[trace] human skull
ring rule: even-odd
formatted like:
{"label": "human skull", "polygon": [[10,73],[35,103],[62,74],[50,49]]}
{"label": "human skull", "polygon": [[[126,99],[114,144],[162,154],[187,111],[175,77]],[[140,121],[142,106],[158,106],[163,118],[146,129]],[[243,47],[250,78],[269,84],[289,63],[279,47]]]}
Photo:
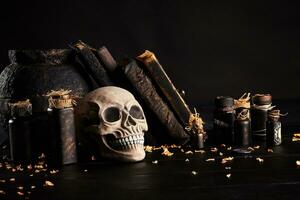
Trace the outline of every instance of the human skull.
{"label": "human skull", "polygon": [[148,127],[144,113],[140,105],[131,93],[124,89],[112,86],[107,86],[95,90],[86,95],[84,99],[84,117],[90,121],[89,125],[83,128],[97,136],[99,144],[99,154],[104,157],[117,160],[131,162],[140,161],[145,158],[144,143],[144,131],[148,131]]}

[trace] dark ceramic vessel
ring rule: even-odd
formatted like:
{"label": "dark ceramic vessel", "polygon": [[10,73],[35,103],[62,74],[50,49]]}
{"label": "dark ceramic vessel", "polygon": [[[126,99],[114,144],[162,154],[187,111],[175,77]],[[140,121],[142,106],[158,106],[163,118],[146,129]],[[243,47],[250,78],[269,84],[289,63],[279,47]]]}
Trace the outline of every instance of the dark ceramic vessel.
{"label": "dark ceramic vessel", "polygon": [[47,111],[48,104],[47,99],[44,95],[53,90],[57,90],[61,89],[72,90],[72,94],[82,96],[93,89],[87,78],[85,78],[84,74],[75,63],[75,55],[72,50],[62,49],[53,49],[49,50],[9,50],[9,57],[11,64],[4,69],[0,75],[0,145],[7,137],[7,133],[8,103],[11,101],[15,101],[29,99],[32,103],[33,113],[42,113]]}

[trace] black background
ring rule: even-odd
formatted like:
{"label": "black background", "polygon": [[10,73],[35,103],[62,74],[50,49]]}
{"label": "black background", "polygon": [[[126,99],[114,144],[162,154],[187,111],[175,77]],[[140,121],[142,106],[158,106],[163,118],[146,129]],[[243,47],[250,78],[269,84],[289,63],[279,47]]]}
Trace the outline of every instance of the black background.
{"label": "black background", "polygon": [[9,62],[7,56],[7,49],[30,49],[67,48],[69,44],[79,39],[95,47],[106,46],[117,59],[127,55],[133,58],[147,49],[154,52],[177,87],[186,91],[188,104],[197,105],[212,102],[214,97],[218,95],[230,95],[236,98],[245,92],[260,93],[272,93],[274,97],[279,99],[300,98],[299,85],[298,80],[300,59],[299,55],[300,43],[299,6],[293,1],[187,1],[166,0],[154,1],[129,0],[125,1],[80,1],[71,0],[58,2],[28,1],[11,2],[5,5],[1,1],[1,28],[0,61],[2,70]]}

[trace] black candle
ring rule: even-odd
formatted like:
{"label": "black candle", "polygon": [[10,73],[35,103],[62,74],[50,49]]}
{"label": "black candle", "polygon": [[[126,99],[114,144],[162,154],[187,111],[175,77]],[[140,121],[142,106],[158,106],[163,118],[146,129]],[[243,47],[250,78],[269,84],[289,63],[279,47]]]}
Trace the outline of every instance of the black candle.
{"label": "black candle", "polygon": [[266,124],[268,117],[268,110],[270,110],[273,108],[272,103],[272,96],[269,94],[257,94],[252,97],[251,116],[251,123],[253,138],[255,140],[265,140],[266,136]]}
{"label": "black candle", "polygon": [[220,144],[231,144],[233,143],[234,135],[234,123],[235,117],[234,104],[234,100],[232,97],[224,96],[217,96],[215,100],[214,122],[214,139],[215,143]]}

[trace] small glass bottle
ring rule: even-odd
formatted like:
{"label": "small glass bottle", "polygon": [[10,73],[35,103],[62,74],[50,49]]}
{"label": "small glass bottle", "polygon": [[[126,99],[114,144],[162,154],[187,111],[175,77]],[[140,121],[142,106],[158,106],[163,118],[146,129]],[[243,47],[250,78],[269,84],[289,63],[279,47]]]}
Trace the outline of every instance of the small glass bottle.
{"label": "small glass bottle", "polygon": [[272,148],[272,147],[280,145],[282,143],[281,128],[281,122],[279,121],[280,117],[285,115],[280,114],[280,110],[270,110],[268,113],[268,119],[266,125],[266,130],[267,128],[266,135],[266,141],[267,147]]}
{"label": "small glass bottle", "polygon": [[249,147],[251,144],[251,122],[249,118],[249,109],[244,109],[237,115],[237,119],[235,120],[234,129],[235,138],[234,142],[235,146],[240,147]]}
{"label": "small glass bottle", "polygon": [[19,101],[15,103],[9,103],[11,114],[8,125],[9,129],[10,151],[10,156],[12,161],[19,163],[29,164],[32,160],[32,132],[31,128],[32,110],[32,105],[28,99],[24,101]]}
{"label": "small glass bottle", "polygon": [[70,91],[60,90],[62,91],[53,91],[48,94],[49,98],[49,106],[48,110],[49,122],[49,140],[50,147],[48,152],[47,152],[49,164],[53,166],[58,166],[66,164],[72,164],[77,162],[77,155],[76,136],[75,131],[74,110],[73,106],[74,100],[69,96]]}
{"label": "small glass bottle", "polygon": [[214,140],[216,144],[232,144],[234,139],[234,123],[235,117],[234,104],[234,100],[232,97],[226,96],[217,96],[215,100],[214,121]]}

